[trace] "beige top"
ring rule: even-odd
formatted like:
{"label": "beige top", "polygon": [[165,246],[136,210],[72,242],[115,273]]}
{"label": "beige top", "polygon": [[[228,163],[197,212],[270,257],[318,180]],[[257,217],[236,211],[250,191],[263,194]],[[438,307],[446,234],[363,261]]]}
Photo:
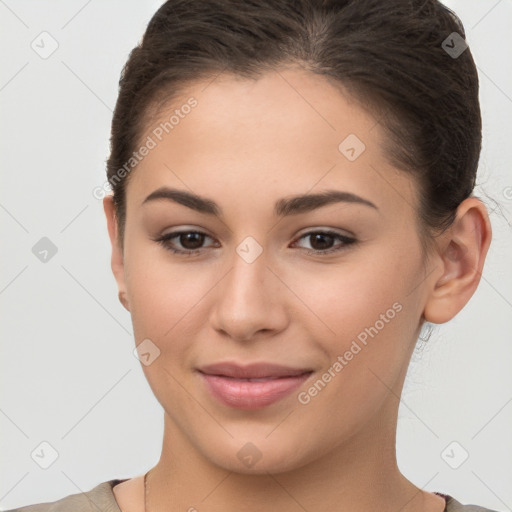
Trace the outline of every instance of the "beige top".
{"label": "beige top", "polygon": [[[103,512],[122,512],[114,496],[113,487],[127,480],[128,479],[114,479],[102,483],[87,492],[70,495],[59,500],[51,502],[29,505],[6,511],[4,512]],[[475,505],[465,504],[460,503],[452,497],[438,492],[434,493],[445,499],[446,503],[444,512],[496,512],[496,511]]]}

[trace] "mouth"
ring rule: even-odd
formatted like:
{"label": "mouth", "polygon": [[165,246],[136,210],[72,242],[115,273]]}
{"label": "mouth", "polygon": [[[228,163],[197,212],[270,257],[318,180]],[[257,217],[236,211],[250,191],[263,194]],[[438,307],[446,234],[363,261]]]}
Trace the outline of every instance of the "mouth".
{"label": "mouth", "polygon": [[227,362],[222,362],[201,367],[197,370],[207,375],[212,375],[235,378],[242,379],[264,379],[266,380],[275,378],[292,377],[313,371],[308,368],[297,368],[280,365],[272,363],[254,363],[247,365],[243,365]]}
{"label": "mouth", "polygon": [[230,363],[220,363],[215,365],[206,366],[198,369],[198,373],[213,397],[222,404],[232,407],[246,409],[258,409],[274,403],[288,395],[309,378],[314,370],[287,367],[268,363],[253,364],[248,366],[243,366]]}
{"label": "mouth", "polygon": [[212,375],[214,376],[221,377],[235,381],[246,382],[266,382],[272,380],[282,379],[291,378],[289,377],[281,376],[277,377],[273,377],[253,378],[238,378],[222,375]]}

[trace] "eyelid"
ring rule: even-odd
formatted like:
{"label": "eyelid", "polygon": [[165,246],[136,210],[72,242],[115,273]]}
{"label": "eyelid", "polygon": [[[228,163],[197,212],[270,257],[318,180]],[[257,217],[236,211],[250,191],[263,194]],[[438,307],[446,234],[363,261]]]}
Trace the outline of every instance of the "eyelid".
{"label": "eyelid", "polygon": [[343,236],[347,238],[356,238],[356,235],[352,232],[348,230],[335,228],[324,226],[313,226],[311,227],[305,228],[298,233],[297,238],[299,238],[307,234],[311,234],[319,232],[323,233],[327,233],[335,235]]}

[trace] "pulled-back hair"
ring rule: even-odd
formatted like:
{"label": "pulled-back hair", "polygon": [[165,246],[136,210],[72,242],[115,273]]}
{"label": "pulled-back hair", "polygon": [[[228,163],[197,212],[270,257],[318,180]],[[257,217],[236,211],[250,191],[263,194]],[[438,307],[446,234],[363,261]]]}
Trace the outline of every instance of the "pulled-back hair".
{"label": "pulled-back hair", "polygon": [[379,121],[387,135],[386,153],[392,165],[416,176],[420,191],[419,218],[424,228],[443,229],[452,224],[457,206],[473,192],[481,146],[481,118],[478,97],[478,75],[470,50],[466,48],[464,28],[455,14],[436,0],[168,0],[154,14],[139,45],[132,50],[121,74],[118,97],[112,121],[111,152],[107,162],[107,178],[112,187],[122,247],[126,214],[126,188],[131,172],[120,181],[118,172],[130,158],[140,142],[155,104],[162,105],[183,92],[189,83],[224,72],[257,79],[262,73],[295,65],[325,77],[338,84],[362,105],[379,113]]}

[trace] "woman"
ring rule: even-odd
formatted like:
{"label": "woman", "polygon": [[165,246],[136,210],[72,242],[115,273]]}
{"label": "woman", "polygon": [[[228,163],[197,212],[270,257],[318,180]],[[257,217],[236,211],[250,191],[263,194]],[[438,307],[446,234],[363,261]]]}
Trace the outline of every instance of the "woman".
{"label": "woman", "polygon": [[422,491],[401,474],[396,463],[395,438],[399,400],[412,351],[425,323],[446,323],[463,308],[477,288],[492,235],[486,206],[472,195],[480,152],[481,130],[477,72],[458,17],[436,0],[349,0],[167,1],[152,18],[141,44],[132,51],[122,75],[113,121],[107,176],[114,193],[103,200],[112,251],[112,267],[122,304],[131,314],[138,354],[148,382],[166,414],[161,460],[143,476],[101,483],[89,492],[19,509],[28,512],[95,509],[127,512],[321,510],[426,512],[487,511],[482,507],[463,505],[450,495]]}

